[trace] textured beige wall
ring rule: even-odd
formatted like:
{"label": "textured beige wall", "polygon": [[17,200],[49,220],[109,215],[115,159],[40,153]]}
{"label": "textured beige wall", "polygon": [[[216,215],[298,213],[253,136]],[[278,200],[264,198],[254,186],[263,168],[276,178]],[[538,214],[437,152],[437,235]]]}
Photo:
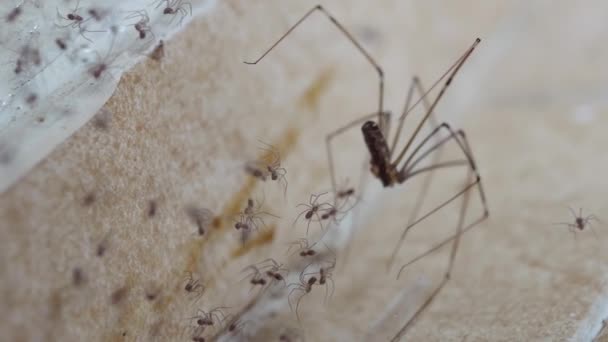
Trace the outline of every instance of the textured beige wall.
{"label": "textured beige wall", "polygon": [[[285,243],[303,234],[303,227],[291,228],[297,204],[330,186],[322,140],[329,131],[376,108],[376,85],[373,71],[322,17],[317,16],[258,67],[245,66],[241,60],[255,57],[315,2],[256,1],[221,2],[208,16],[199,18],[166,45],[166,56],[160,63],[149,59],[128,73],[104,109],[112,114],[108,130],[88,123],[0,198],[0,329],[3,340],[186,340],[185,328],[198,307],[239,306],[250,294],[239,273],[243,266],[270,256],[285,260]],[[387,71],[387,108],[401,109],[409,79],[415,71],[429,85],[478,35],[484,40],[438,109],[439,116],[467,130],[483,176],[490,204],[491,219],[463,239],[453,279],[407,337],[419,341],[448,340],[586,340],[584,332],[600,329],[605,292],[606,229],[602,224],[574,236],[551,223],[570,220],[567,204],[604,218],[607,164],[602,159],[607,142],[604,91],[607,70],[601,65],[607,54],[603,41],[605,4],[599,1],[575,5],[570,2],[515,2],[381,1],[372,6],[368,1],[333,1],[324,4],[360,38]],[[430,261],[427,267],[414,268],[398,281],[383,266],[405,220],[400,213],[417,199],[404,189],[387,197],[400,201],[367,217],[345,267],[335,272],[336,293],[325,307],[322,293],[303,300],[301,328],[308,340],[364,340],[371,324],[403,288],[419,299],[426,293],[423,274],[436,278],[443,264]],[[286,201],[277,184],[254,184],[242,173],[242,163],[259,155],[258,138],[282,148],[289,184]],[[282,218],[268,221],[272,234],[262,235],[244,255],[230,218],[252,196],[266,199],[266,208]],[[190,204],[208,208],[218,215],[212,232],[201,239],[183,209]],[[195,271],[210,288],[197,304],[183,295],[183,271]],[[343,143],[339,149],[343,160],[360,160],[361,145]],[[81,267],[88,281],[78,288],[72,284],[72,269]],[[380,340],[397,330],[400,317],[369,340]],[[145,215],[150,200],[158,202],[158,213],[151,219]],[[112,293],[124,287],[127,295],[118,304],[112,304]],[[285,311],[280,322],[297,326],[293,315]],[[95,249],[105,240],[108,250],[99,258]],[[160,291],[155,301],[145,300],[145,292]],[[88,195],[95,194],[92,204],[83,203]]]}

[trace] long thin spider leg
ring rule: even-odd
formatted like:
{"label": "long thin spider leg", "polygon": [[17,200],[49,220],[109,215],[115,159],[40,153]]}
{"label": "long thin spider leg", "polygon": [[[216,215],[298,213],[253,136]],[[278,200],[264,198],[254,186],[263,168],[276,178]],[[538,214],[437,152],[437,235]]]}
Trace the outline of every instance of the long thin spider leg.
{"label": "long thin spider leg", "polygon": [[194,304],[195,302],[195,305],[198,301],[203,296],[204,292],[203,290],[199,290],[195,296]]}
{"label": "long thin spider leg", "polygon": [[[321,227],[322,232],[324,229],[322,220],[320,216],[317,210],[317,212],[314,213],[315,217],[316,215],[317,220]],[[308,230],[307,233],[308,235]]]}
{"label": "long thin spider leg", "polygon": [[310,209],[305,209],[307,210],[302,211],[296,218],[293,223],[292,226],[295,226],[296,223],[301,216],[309,210]]}
{"label": "long thin spider leg", "polygon": [[250,269],[254,272],[252,273],[250,273],[240,280],[242,281],[247,278],[259,276],[261,274],[258,268],[254,265],[250,265],[246,267],[240,272],[244,272],[249,269]]}
{"label": "long thin spider leg", "polygon": [[255,214],[260,215],[265,215],[270,216],[276,218],[280,218],[280,217],[269,212],[263,211],[261,211]]}
{"label": "long thin spider leg", "polygon": [[[402,266],[398,274],[397,278],[399,278],[400,274],[404,269],[436,251],[443,247],[450,242],[454,240],[457,236],[457,234],[454,234],[422,253],[411,259],[406,263]],[[470,230],[476,227],[481,222],[487,218],[485,216],[479,218],[462,229],[462,233],[463,235]]]}
{"label": "long thin spider leg", "polygon": [[[289,247],[287,253],[287,255],[293,246],[298,245],[300,251],[301,250],[305,249],[308,245],[308,240],[304,238],[301,238],[297,240],[290,243],[289,242]],[[296,252],[298,251],[297,249]]]}
{"label": "long thin spider leg", "polygon": [[[426,144],[443,129],[447,130],[450,133],[446,142],[454,139],[458,143],[459,147],[465,155],[471,161],[473,169],[475,169],[475,166],[468,152],[461,141],[456,138],[456,134],[451,128],[449,124],[445,122],[435,128],[415,147],[411,154],[406,160],[401,168],[400,173],[403,175],[407,175],[406,170],[412,166],[411,161]],[[432,148],[438,148],[433,146],[429,149],[432,153]],[[439,145],[435,143],[435,146],[442,146],[443,144]],[[416,160],[417,163],[421,160]]]}
{"label": "long thin spider leg", "polygon": [[378,117],[380,127],[383,128],[384,124],[382,120],[384,93],[384,74],[383,70],[375,60],[367,51],[342,24],[321,5],[317,5],[310,10],[300,19],[267,50],[256,60],[253,62],[243,62],[247,64],[256,64],[260,61],[297,27],[310,16],[313,12],[318,11],[322,12],[330,21],[356,48],[366,59],[378,74],[379,84],[378,107],[378,111],[376,114]]}
{"label": "long thin spider leg", "polygon": [[[335,290],[335,284],[332,278],[331,279],[331,275],[326,275],[326,289],[325,294],[324,303],[327,303],[328,302],[328,298],[332,298]],[[331,285],[331,291],[330,288],[330,283]],[[328,293],[329,291],[329,295],[328,297]]]}
{"label": "long thin spider leg", "polygon": [[[433,101],[423,118],[418,125],[414,131],[412,135],[401,152],[397,158],[393,163],[393,165],[398,165],[401,160],[405,155],[424,124],[428,118],[432,113],[434,109],[449,87],[458,72],[480,42],[481,41],[478,37],[470,48],[466,51],[463,55],[440,79],[441,80],[449,74],[448,78]],[[415,107],[417,103],[411,108],[412,109]]]}
{"label": "long thin spider leg", "polygon": [[186,280],[190,280],[194,279],[192,277],[193,275],[191,271],[185,271],[184,273],[187,275],[182,279]]}
{"label": "long thin spider leg", "polygon": [[154,8],[157,9],[165,2],[166,2],[166,7],[169,7],[169,2],[170,4],[169,0],[157,0],[149,4],[152,5],[157,2],[158,2],[158,5]]}
{"label": "long thin spider leg", "polygon": [[309,228],[312,221],[312,217],[306,220],[309,222],[307,223],[306,236],[308,236]]}
{"label": "long thin spider leg", "polygon": [[309,198],[309,203],[312,207],[316,201],[316,197],[317,198],[315,194],[313,193],[312,192]]}
{"label": "long thin spider leg", "polygon": [[438,169],[445,169],[445,168],[461,166],[466,165],[470,165],[468,161],[466,160],[452,160],[448,161],[442,162],[436,164],[421,168],[409,173],[407,178],[412,178],[417,175],[423,173],[431,171]]}
{"label": "long thin spider leg", "polygon": [[266,146],[264,147],[259,147],[264,151],[265,151],[270,154],[272,154],[273,160],[271,163],[271,164],[275,164],[276,162],[280,161],[280,154],[277,150],[276,148],[260,139],[256,139],[262,144]]}
{"label": "long thin spider leg", "polygon": [[254,223],[254,227],[258,230],[261,228],[259,227],[266,228],[267,228],[267,225],[266,225],[264,220],[260,217],[256,216],[257,217],[252,218],[252,221],[255,220],[257,221],[253,221],[258,223]]}
{"label": "long thin spider leg", "polygon": [[[477,171],[477,165],[465,132],[463,130],[459,130],[456,132],[460,139],[456,139],[461,142],[464,149],[468,152],[467,157]],[[484,209],[484,213],[483,218],[487,218],[489,215],[489,211],[486,197],[483,184],[479,181],[478,190],[482,205]]]}
{"label": "long thin spider leg", "polygon": [[275,267],[279,268],[278,267],[282,266],[282,264],[280,264],[275,260],[271,258],[268,258],[256,264],[259,265],[261,265],[269,262],[273,265],[268,265],[261,268]]}
{"label": "long thin spider leg", "polygon": [[464,195],[460,211],[457,227],[456,237],[453,243],[449,258],[448,264],[442,280],[435,290],[433,292],[410,318],[406,322],[391,341],[399,341],[421,315],[428,308],[450,279],[453,268],[455,263],[455,259],[463,232],[463,227],[469,202],[469,194],[468,192]]}
{"label": "long thin spider leg", "polygon": [[586,225],[588,225],[592,232],[595,238],[598,238],[598,236],[595,230],[590,222],[587,222]]}
{"label": "long thin spider leg", "polygon": [[[444,127],[446,129],[451,133],[450,136],[456,141],[462,152],[467,158],[469,162],[470,170],[476,175],[476,181],[472,183],[456,195],[421,217],[421,218],[409,224],[405,229],[402,234],[394,252],[392,258],[395,257],[400,249],[408,231],[431,214],[439,210],[443,207],[448,204],[456,198],[468,191],[468,189],[476,185],[478,185],[481,203],[485,211],[481,217],[485,219],[488,215],[487,203],[480,176],[477,170],[466,136],[463,131],[459,131],[457,136],[447,124],[441,124],[438,128]],[[456,163],[452,162],[447,162],[443,164],[438,164],[425,168],[419,170],[407,176],[409,178],[421,173],[430,171],[441,168],[457,166],[461,161],[456,161]],[[406,164],[401,172],[407,175]],[[462,139],[462,141],[458,138],[458,134]]]}
{"label": "long thin spider leg", "polygon": [[302,298],[308,294],[309,293],[305,291],[298,299],[296,305],[295,311],[298,322],[300,322],[299,310],[299,306],[302,299]]}
{"label": "long thin spider leg", "polygon": [[[230,309],[230,307],[217,307],[215,308],[209,312],[210,315],[215,317],[218,323],[219,323],[223,322],[226,318],[227,317],[224,313],[222,309]],[[221,314],[222,319],[219,319],[219,315],[217,313]]]}
{"label": "long thin spider leg", "polygon": [[190,15],[192,16],[192,7],[191,3],[185,3],[182,5],[186,6],[186,5],[188,6]]}
{"label": "long thin spider leg", "polygon": [[574,218],[578,217],[577,216],[576,213],[574,209],[571,208],[573,207],[568,206],[567,207],[571,213]]}
{"label": "long thin spider leg", "polygon": [[[411,225],[418,215],[421,209],[431,184],[432,177],[432,173],[430,171],[426,176],[423,182],[420,192],[419,200],[417,200],[413,210],[408,221],[407,225],[411,227]],[[404,232],[400,238],[398,243],[397,248],[395,248],[387,265],[388,269],[392,268],[395,259],[400,248],[399,247],[404,241],[406,232]]]}
{"label": "long thin spider leg", "polygon": [[[409,230],[435,213],[440,210],[459,197],[465,194],[473,187],[478,184],[480,180],[476,179],[475,181],[469,184],[463,189],[445,201],[440,204],[436,207],[420,217],[420,218],[416,220],[406,227],[400,238],[400,239],[396,247],[397,251],[392,253],[396,254],[401,247],[406,235]],[[398,271],[397,279],[398,279],[404,267],[403,267]]]}
{"label": "long thin spider leg", "polygon": [[[470,164],[471,169],[475,174],[479,178],[480,178],[472,152],[464,131],[460,130],[454,132],[451,128],[447,123],[444,123],[437,128],[442,128],[446,129],[450,132],[450,136],[458,145],[461,151],[466,157]],[[484,206],[484,210],[487,211],[487,209],[485,193],[480,184],[480,195],[482,202]],[[400,171],[403,177],[408,177],[407,169],[408,165],[406,163]]]}
{"label": "long thin spider leg", "polygon": [[[378,114],[374,113],[373,114],[369,114],[355,120],[341,127],[330,133],[326,137],[326,148],[328,159],[328,163],[334,196],[334,205],[336,205],[337,198],[336,196],[338,187],[337,186],[333,156],[331,145],[331,141],[338,136],[343,134],[354,127],[358,126],[364,122],[368,121]],[[382,114],[386,116],[385,120],[390,123],[390,113],[385,112]]]}
{"label": "long thin spider leg", "polygon": [[[414,76],[410,85],[407,92],[406,100],[403,112],[401,116],[399,117],[396,132],[391,146],[389,152],[390,150],[389,158],[391,158],[394,151],[397,143],[407,115],[409,106],[412,99],[415,88],[415,84],[414,83],[418,78]],[[425,102],[428,102],[424,96]]]}
{"label": "long thin spider leg", "polygon": [[[407,116],[410,112],[410,104],[415,90],[417,89],[421,96],[418,102],[422,101],[426,112],[428,112],[430,108],[430,104],[428,100],[427,92],[422,85],[420,80],[416,75],[412,79],[410,86],[407,93],[406,100],[402,114],[399,118],[398,124],[394,138],[390,150],[390,155],[391,159],[394,152],[402,130],[405,120]],[[429,115],[429,120],[433,128],[438,125],[437,121],[431,111]],[[440,82],[436,82],[429,90],[430,91]],[[388,133],[384,135],[388,138]]]}
{"label": "long thin spider leg", "polygon": [[[414,160],[409,163],[409,168],[410,170],[414,168],[417,164],[424,160],[428,155],[436,151],[440,151],[440,148],[446,143],[450,141],[453,137],[452,136],[448,136],[446,137],[445,137],[440,140],[423,152]],[[441,154],[440,153],[436,153],[435,155],[434,153],[433,163],[437,162],[440,158],[437,156]]]}
{"label": "long thin spider leg", "polygon": [[314,196],[314,200],[310,202],[312,203],[309,204],[316,204],[319,199],[320,198],[329,192],[326,192],[328,191],[316,194],[312,194],[311,198],[312,200],[312,196]]}
{"label": "long thin spider leg", "polygon": [[287,297],[288,297],[288,303],[290,307],[290,310],[293,311],[293,306],[291,300],[290,300],[293,293],[298,290],[306,292],[304,286],[298,283],[299,284],[289,284],[288,287],[292,285],[296,285],[296,287],[291,289]]}
{"label": "long thin spider leg", "polygon": [[285,176],[286,175],[282,175],[279,179],[279,182],[281,182],[281,179],[284,183],[284,187],[283,185],[284,191],[284,197],[286,197],[286,194],[288,186],[288,182]]}

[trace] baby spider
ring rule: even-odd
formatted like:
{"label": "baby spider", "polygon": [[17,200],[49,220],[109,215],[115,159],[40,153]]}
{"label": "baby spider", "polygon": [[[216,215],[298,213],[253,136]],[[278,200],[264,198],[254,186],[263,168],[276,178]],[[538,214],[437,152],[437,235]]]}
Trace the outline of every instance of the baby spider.
{"label": "baby spider", "polygon": [[[341,204],[339,208],[332,204],[328,204],[328,208],[323,209],[323,212],[321,216],[321,220],[325,221],[326,220],[331,219],[337,224],[340,220],[338,218],[338,214],[345,214],[352,209],[357,205],[357,201],[356,201],[346,209],[341,209],[348,205],[348,197],[341,196],[343,197],[339,196],[336,198],[344,200]],[[352,195],[348,195],[349,197]]]}
{"label": "baby spider", "polygon": [[109,11],[105,9],[97,8],[89,8],[87,12],[95,21],[100,22],[109,14]]}
{"label": "baby spider", "polygon": [[55,25],[60,28],[64,28],[69,27],[73,29],[78,29],[80,35],[89,42],[93,41],[83,34],[86,32],[104,32],[102,31],[92,31],[86,30],[83,25],[92,18],[85,19],[80,15],[77,12],[79,8],[80,0],[78,0],[74,9],[65,16],[61,14],[56,7],[57,16],[61,19],[70,22],[65,25]]}
{"label": "baby spider", "polygon": [[196,319],[196,324],[201,327],[214,326],[216,322],[219,324],[224,321],[226,317],[223,312],[224,307],[219,307],[211,310],[207,312],[203,310],[198,310],[196,316],[189,319],[191,320]]}
{"label": "baby spider", "polygon": [[245,268],[244,268],[242,272],[249,270],[253,271],[242,279],[251,278],[249,281],[251,285],[256,286],[256,285],[265,286],[267,283],[266,279],[264,279],[263,274],[260,270],[256,265],[250,265]]}
{"label": "baby spider", "polygon": [[266,181],[267,177],[267,170],[264,169],[263,166],[258,164],[257,162],[250,161],[246,163],[244,168],[246,173],[253,177],[254,177],[262,181]]}
{"label": "baby spider", "polygon": [[342,200],[347,199],[354,195],[355,191],[355,189],[353,188],[347,188],[343,190],[338,190],[336,196],[337,198]]}
{"label": "baby spider", "polygon": [[193,205],[189,205],[185,210],[187,215],[193,224],[197,225],[197,232],[200,237],[205,234],[208,226],[210,222],[211,222],[213,218],[213,214],[211,210],[204,208],[197,207]]}
{"label": "baby spider", "polygon": [[328,193],[326,192],[318,194],[311,194],[308,204],[301,203],[296,206],[299,207],[303,206],[307,208],[298,215],[294,221],[293,225],[295,225],[299,218],[305,213],[304,217],[308,222],[306,231],[308,236],[309,228],[314,216],[317,220],[321,226],[321,229],[323,229],[322,219],[318,212],[330,210],[333,206],[326,202],[318,203],[319,198]]}
{"label": "baby spider", "polygon": [[14,22],[18,16],[22,13],[21,5],[20,5],[16,7],[11,11],[9,13],[6,17],[6,22]]}
{"label": "baby spider", "polygon": [[72,12],[68,13],[67,16],[62,15],[59,11],[57,7],[56,9],[57,13],[57,16],[67,21],[70,21],[70,23],[64,26],[58,26],[61,27],[67,27],[71,26],[73,28],[80,27],[81,24],[85,21],[83,17],[77,13],[79,7],[80,1],[81,0],[78,0],[76,6]]}
{"label": "baby spider", "polygon": [[140,39],[146,39],[148,32],[154,40],[154,35],[149,25],[150,19],[147,12],[144,10],[137,11],[133,11],[124,19],[128,20],[133,19],[140,19],[132,25],[138,33]]}
{"label": "baby spider", "polygon": [[336,188],[335,193],[335,197],[334,204],[335,208],[343,208],[348,205],[351,204],[349,209],[345,211],[347,211],[355,207],[358,203],[358,199],[355,195],[355,188],[348,185],[348,180]]}
{"label": "baby spider", "polygon": [[291,242],[287,252],[289,255],[289,252],[292,248],[293,247],[297,245],[299,247],[296,252],[302,257],[315,256],[317,253],[312,247],[317,244],[309,245],[309,240],[305,238],[301,238],[297,240],[292,242]]}
{"label": "baby spider", "polygon": [[246,206],[243,211],[239,213],[239,219],[234,226],[237,230],[241,229],[246,230],[252,229],[257,230],[263,227],[267,227],[262,217],[263,215],[279,218],[279,217],[268,212],[261,210],[264,200],[255,202],[253,199],[249,198]]}
{"label": "baby spider", "polygon": [[61,38],[57,38],[55,41],[56,45],[62,50],[67,50],[67,44],[65,40]]}
{"label": "baby spider", "polygon": [[291,310],[293,311],[293,306],[291,298],[296,291],[300,291],[301,293],[296,302],[295,311],[298,321],[300,321],[299,313],[298,311],[300,302],[304,296],[311,292],[312,286],[316,284],[318,280],[317,276],[313,276],[318,272],[305,272],[309,265],[304,268],[304,269],[300,274],[298,283],[294,283],[289,285],[290,287],[293,286],[288,295],[288,302]]}
{"label": "baby spider", "polygon": [[243,321],[240,319],[233,319],[231,314],[226,320],[228,320],[224,329],[226,329],[229,333],[234,334],[238,334],[247,336],[247,332],[245,329],[246,326],[253,324],[252,320]]}
{"label": "baby spider", "polygon": [[[101,57],[97,51],[95,51],[97,57],[97,61],[91,65],[88,69],[89,74],[97,80],[99,80],[103,74],[107,73],[108,70],[112,68],[111,65],[119,55],[111,56],[115,41],[118,31],[118,27],[112,26],[111,31],[112,39],[109,48],[105,57]],[[111,73],[109,77],[112,77]]]}
{"label": "baby spider", "polygon": [[109,247],[110,243],[110,238],[112,234],[112,230],[109,230],[103,237],[96,247],[96,251],[95,253],[97,257],[103,257],[107,251]]}
{"label": "baby spider", "polygon": [[557,225],[563,225],[568,227],[571,232],[576,233],[576,230],[582,231],[588,226],[592,231],[595,236],[595,232],[591,224],[592,221],[600,222],[594,214],[584,217],[582,212],[582,208],[579,208],[579,214],[577,215],[575,211],[570,207],[568,207],[571,213],[574,218],[574,222],[564,222],[554,223]]}
{"label": "baby spider", "polygon": [[[327,299],[332,297],[335,290],[335,285],[332,276],[336,263],[336,259],[334,257],[328,266],[320,267],[319,270],[319,285],[325,285],[326,289],[325,296],[325,302],[327,302]],[[331,291],[330,288],[330,283],[331,285]],[[329,293],[329,298],[328,296]]]}
{"label": "baby spider", "polygon": [[189,14],[192,16],[192,7],[191,3],[180,0],[160,0],[156,8],[160,7],[165,2],[165,7],[163,10],[163,14],[168,15],[173,15],[170,24],[178,14],[181,16],[179,23],[181,25],[185,17]]}
{"label": "baby spider", "polygon": [[283,187],[284,192],[284,196],[286,196],[287,186],[288,188],[288,183],[285,176],[287,172],[285,168],[281,167],[281,157],[279,151],[274,147],[260,140],[264,147],[260,148],[270,156],[270,160],[264,161],[266,169],[270,175],[271,180],[276,181]]}
{"label": "baby spider", "polygon": [[200,279],[194,279],[192,272],[186,270],[186,277],[183,279],[186,280],[186,284],[183,289],[188,293],[188,295],[193,297],[196,302],[201,298],[205,291],[205,286],[200,283]]}
{"label": "baby spider", "polygon": [[[286,285],[285,278],[282,273],[287,273],[290,271],[282,266],[284,265],[278,263],[275,259],[269,258],[257,264],[260,265],[260,270],[265,270],[265,274],[270,280],[281,281]],[[267,263],[271,263],[267,265],[263,265]]]}

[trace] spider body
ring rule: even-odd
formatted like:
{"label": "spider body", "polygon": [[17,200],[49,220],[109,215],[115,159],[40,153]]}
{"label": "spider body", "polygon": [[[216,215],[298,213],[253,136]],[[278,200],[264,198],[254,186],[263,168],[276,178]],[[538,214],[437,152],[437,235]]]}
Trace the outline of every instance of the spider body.
{"label": "spider body", "polygon": [[184,286],[184,290],[191,296],[195,299],[195,302],[199,300],[201,298],[205,291],[205,287],[202,283],[201,285],[200,279],[194,279],[193,276],[192,272],[187,271],[184,280],[186,280],[186,285]]}
{"label": "spider body", "polygon": [[384,187],[393,186],[398,180],[396,168],[391,166],[390,159],[390,151],[386,140],[378,124],[372,121],[368,121],[363,124],[361,129],[364,137],[365,143],[371,156],[370,167],[372,174],[381,180]]}
{"label": "spider body", "polygon": [[591,223],[594,221],[599,222],[598,218],[594,215],[583,216],[582,208],[579,208],[578,214],[570,207],[568,207],[571,213],[574,218],[574,222],[565,222],[555,223],[558,225],[562,225],[568,227],[574,234],[577,230],[582,231],[589,227],[593,232],[593,227]]}

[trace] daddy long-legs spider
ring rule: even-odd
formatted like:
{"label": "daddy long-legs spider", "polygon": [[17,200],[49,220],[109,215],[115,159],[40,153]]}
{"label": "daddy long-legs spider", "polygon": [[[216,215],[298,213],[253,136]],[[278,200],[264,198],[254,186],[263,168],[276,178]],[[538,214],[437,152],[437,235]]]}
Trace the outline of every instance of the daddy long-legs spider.
{"label": "daddy long-legs spider", "polygon": [[[393,340],[399,340],[419,316],[428,307],[450,278],[461,235],[476,226],[488,217],[488,212],[485,195],[475,160],[465,134],[462,130],[455,130],[446,122],[433,126],[432,114],[463,65],[469,58],[481,40],[477,38],[473,43],[425,93],[415,77],[410,93],[416,88],[423,95],[411,106],[407,103],[404,111],[398,119],[398,124],[390,145],[391,138],[390,131],[391,113],[384,110],[384,71],[380,65],[342,24],[322,6],[318,5],[311,9],[256,60],[245,64],[257,64],[313,13],[321,12],[365,58],[378,74],[378,111],[362,117],[330,133],[326,138],[326,144],[332,185],[334,192],[334,208],[337,200],[336,180],[332,150],[332,140],[360,124],[368,154],[371,174],[380,181],[384,189],[407,183],[421,175],[429,175],[440,170],[465,169],[467,173],[465,184],[451,195],[442,197],[442,201],[430,210],[426,210],[418,217],[410,220],[405,227],[390,259],[389,264],[394,260],[407,234],[411,229],[443,209],[449,204],[457,200],[462,199],[458,217],[456,221],[456,233],[428,250],[404,265],[399,272],[412,263],[453,241],[448,263],[441,282],[413,315],[407,320]],[[401,149],[397,147],[406,118],[419,103],[429,99],[431,91],[443,82],[436,96],[429,101],[420,121],[414,127],[413,131]],[[470,223],[464,222],[468,211],[470,191],[477,188],[482,209],[481,215]],[[460,158],[444,161],[437,161],[436,156],[439,150],[449,145],[455,146],[461,154]],[[313,276],[310,280],[302,276],[299,289],[306,294],[318,279]],[[423,133],[423,128],[428,122],[432,125],[430,133]],[[414,211],[417,215],[420,208],[415,206]]]}

